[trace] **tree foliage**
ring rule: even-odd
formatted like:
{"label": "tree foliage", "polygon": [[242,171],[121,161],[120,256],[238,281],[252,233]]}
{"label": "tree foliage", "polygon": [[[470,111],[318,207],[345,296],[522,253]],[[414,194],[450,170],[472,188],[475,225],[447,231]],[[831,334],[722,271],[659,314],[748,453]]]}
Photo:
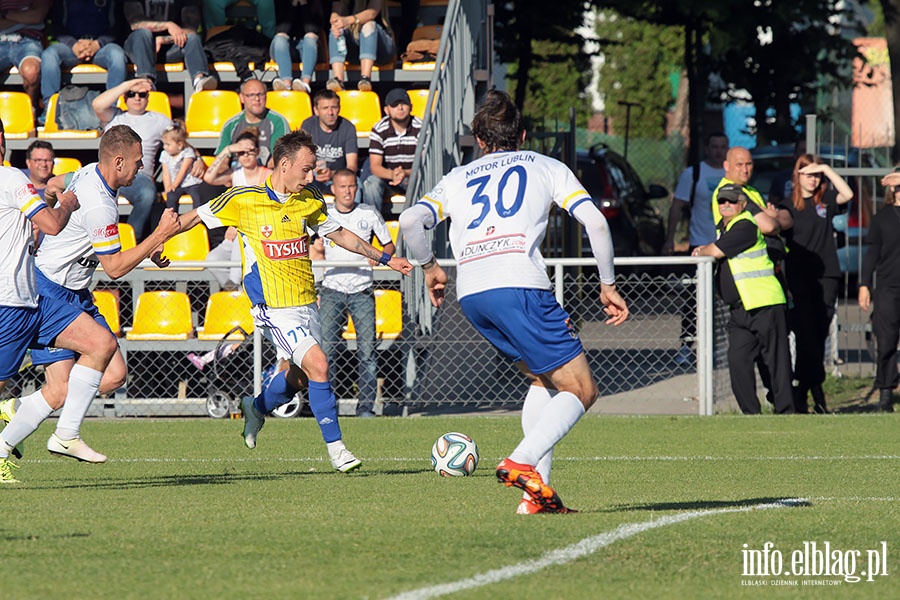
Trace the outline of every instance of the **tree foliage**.
{"label": "tree foliage", "polygon": [[612,10],[600,10],[597,14],[595,29],[599,38],[606,41],[602,51],[604,59],[599,74],[599,90],[605,101],[605,113],[614,121],[617,132],[624,133],[626,126],[626,103],[631,104],[630,135],[661,140],[665,134],[666,114],[673,100],[671,74],[681,72],[683,65],[683,40],[684,32],[682,27],[657,25],[622,16]]}

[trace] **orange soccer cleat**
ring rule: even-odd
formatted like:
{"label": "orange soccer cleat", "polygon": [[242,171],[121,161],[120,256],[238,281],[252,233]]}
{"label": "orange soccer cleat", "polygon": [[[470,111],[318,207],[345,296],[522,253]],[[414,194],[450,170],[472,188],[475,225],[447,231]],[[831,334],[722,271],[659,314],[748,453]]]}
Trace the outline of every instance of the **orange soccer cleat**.
{"label": "orange soccer cleat", "polygon": [[562,514],[577,513],[577,510],[568,508],[563,506],[557,509],[550,509],[535,502],[529,498],[530,499],[522,499],[516,510],[516,514],[521,514],[525,515],[542,513],[553,513]]}
{"label": "orange soccer cleat", "polygon": [[535,471],[533,466],[517,463],[507,458],[500,463],[496,470],[497,479],[508,487],[513,486],[521,489],[531,496],[534,502],[545,508],[558,512],[565,508],[557,493],[549,486],[544,483],[539,473]]}

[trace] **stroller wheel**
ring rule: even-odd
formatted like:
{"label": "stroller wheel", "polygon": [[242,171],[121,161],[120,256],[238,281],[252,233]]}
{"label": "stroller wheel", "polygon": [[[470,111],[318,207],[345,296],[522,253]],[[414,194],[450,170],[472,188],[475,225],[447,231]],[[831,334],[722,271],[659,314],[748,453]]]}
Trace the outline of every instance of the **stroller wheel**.
{"label": "stroller wheel", "polygon": [[207,398],[206,406],[208,415],[213,418],[225,418],[229,413],[229,407],[231,403],[231,398],[219,391],[214,391]]}
{"label": "stroller wheel", "polygon": [[302,406],[302,402],[300,394],[297,394],[287,403],[276,408],[272,413],[275,416],[282,418],[293,418],[299,413]]}

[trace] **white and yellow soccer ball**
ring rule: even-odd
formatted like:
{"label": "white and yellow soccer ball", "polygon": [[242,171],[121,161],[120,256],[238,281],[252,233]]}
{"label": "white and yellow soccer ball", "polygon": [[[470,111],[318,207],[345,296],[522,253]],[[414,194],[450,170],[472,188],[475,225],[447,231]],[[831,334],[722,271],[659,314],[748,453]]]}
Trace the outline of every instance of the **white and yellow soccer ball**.
{"label": "white and yellow soccer ball", "polygon": [[466,434],[455,432],[451,432],[440,436],[433,446],[432,451],[432,466],[437,473],[443,476],[470,476],[475,470],[479,460],[479,455],[476,443]]}

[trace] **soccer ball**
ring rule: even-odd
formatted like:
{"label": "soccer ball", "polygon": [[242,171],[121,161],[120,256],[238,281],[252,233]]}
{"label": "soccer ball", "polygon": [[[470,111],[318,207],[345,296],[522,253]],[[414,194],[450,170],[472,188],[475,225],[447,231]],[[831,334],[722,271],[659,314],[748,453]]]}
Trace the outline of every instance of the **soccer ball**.
{"label": "soccer ball", "polygon": [[432,465],[435,471],[443,476],[468,476],[474,472],[478,464],[479,456],[476,443],[468,436],[462,433],[450,432],[439,437],[432,449]]}

